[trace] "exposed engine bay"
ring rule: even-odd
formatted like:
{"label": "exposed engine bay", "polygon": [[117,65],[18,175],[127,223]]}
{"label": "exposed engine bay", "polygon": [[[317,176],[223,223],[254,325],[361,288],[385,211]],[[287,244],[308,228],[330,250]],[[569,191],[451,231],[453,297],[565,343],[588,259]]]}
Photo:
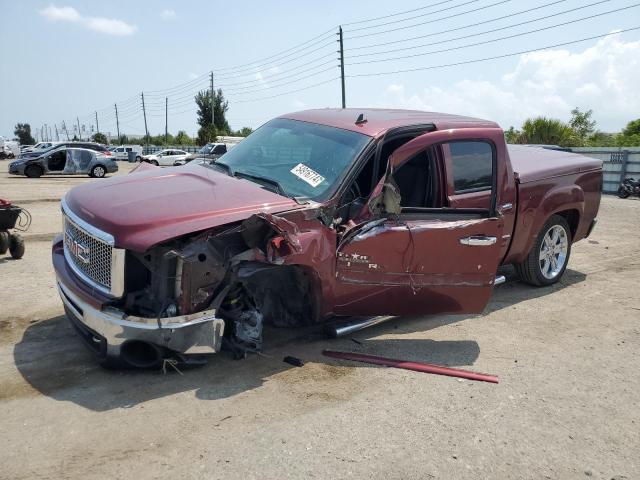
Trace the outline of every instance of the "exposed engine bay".
{"label": "exposed engine bay", "polygon": [[127,252],[125,278],[126,292],[119,306],[127,315],[159,319],[191,314],[205,310],[214,310],[217,317],[224,319],[226,324],[223,345],[232,351],[235,357],[242,357],[248,352],[261,351],[263,324],[269,324],[280,327],[288,327],[313,323],[317,315],[310,289],[310,280],[303,266],[284,264],[283,257],[300,250],[297,239],[289,234],[298,228],[287,220],[267,214],[258,214],[234,226],[180,238],[155,248],[145,253]]}

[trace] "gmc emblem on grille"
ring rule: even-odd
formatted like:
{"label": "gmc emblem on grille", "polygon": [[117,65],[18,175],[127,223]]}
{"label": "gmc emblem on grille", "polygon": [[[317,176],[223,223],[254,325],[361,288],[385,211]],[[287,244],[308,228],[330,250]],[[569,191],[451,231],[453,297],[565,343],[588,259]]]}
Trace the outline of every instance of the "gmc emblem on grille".
{"label": "gmc emblem on grille", "polygon": [[84,263],[87,264],[91,261],[89,256],[90,252],[90,248],[78,242],[68,230],[66,234],[68,238],[68,242],[67,243],[70,253]]}

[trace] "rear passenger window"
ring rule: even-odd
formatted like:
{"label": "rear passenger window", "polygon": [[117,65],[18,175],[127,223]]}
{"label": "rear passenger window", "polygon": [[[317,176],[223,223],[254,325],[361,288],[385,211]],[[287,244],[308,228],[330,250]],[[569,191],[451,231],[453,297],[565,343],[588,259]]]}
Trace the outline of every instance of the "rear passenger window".
{"label": "rear passenger window", "polygon": [[477,141],[465,141],[463,142],[452,142],[448,143],[451,159],[454,188],[456,194],[470,192],[488,190],[492,189],[493,165],[493,148],[489,143]]}

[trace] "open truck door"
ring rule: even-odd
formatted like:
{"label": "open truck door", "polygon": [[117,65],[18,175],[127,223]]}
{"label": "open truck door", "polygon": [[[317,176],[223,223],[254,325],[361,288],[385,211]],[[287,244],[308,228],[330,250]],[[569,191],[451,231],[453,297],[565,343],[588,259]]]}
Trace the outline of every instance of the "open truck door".
{"label": "open truck door", "polygon": [[[479,138],[476,128],[454,131],[436,131],[419,136],[400,147],[390,156],[385,175],[375,188],[366,207],[368,211],[364,221],[344,235],[338,246],[336,272],[336,315],[397,315],[447,313],[479,313],[484,309],[491,295],[501,257],[503,222],[496,209],[497,193],[497,152],[495,144],[486,138]],[[477,167],[477,181],[469,184],[472,190],[486,189],[491,192],[490,208],[465,209],[450,208],[446,193],[452,178],[452,165],[445,161],[444,153],[453,147],[467,154],[467,164]]]}

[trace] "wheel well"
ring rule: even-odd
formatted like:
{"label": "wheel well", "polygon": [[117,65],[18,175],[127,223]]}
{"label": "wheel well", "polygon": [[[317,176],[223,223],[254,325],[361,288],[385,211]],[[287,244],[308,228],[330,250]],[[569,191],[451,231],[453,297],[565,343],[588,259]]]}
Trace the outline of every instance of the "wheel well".
{"label": "wheel well", "polygon": [[569,225],[571,232],[571,239],[575,238],[580,219],[580,215],[579,211],[575,209],[570,209],[572,210],[567,210],[553,213],[556,215],[563,216]]}

